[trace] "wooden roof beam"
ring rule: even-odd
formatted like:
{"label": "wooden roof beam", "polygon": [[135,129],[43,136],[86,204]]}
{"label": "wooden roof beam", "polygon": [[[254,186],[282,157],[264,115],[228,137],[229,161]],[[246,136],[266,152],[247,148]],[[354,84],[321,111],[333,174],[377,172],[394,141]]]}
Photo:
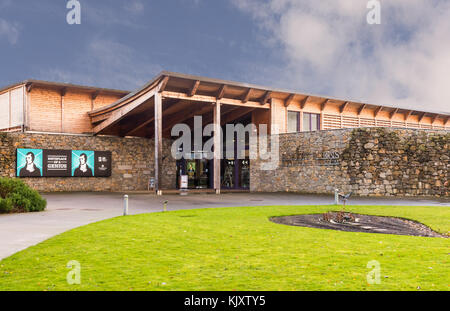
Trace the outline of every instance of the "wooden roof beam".
{"label": "wooden roof beam", "polygon": [[188,97],[192,97],[195,96],[199,87],[200,83],[200,81],[198,80],[196,81],[195,81],[193,85],[188,94],[190,96]]}
{"label": "wooden roof beam", "polygon": [[248,102],[250,98],[252,92],[252,88],[249,88],[244,95],[244,97],[242,99],[242,103],[244,103],[244,104]]}
{"label": "wooden roof beam", "polygon": [[226,90],[226,86],[224,83],[220,88],[218,93],[216,97],[217,97],[218,100],[222,99],[225,95]]}
{"label": "wooden roof beam", "polygon": [[431,122],[432,126],[433,125],[439,116],[437,113],[432,119]]}
{"label": "wooden roof beam", "polygon": [[165,76],[162,80],[159,88],[159,93],[160,93],[164,92],[166,88],[170,78],[169,76]]}
{"label": "wooden roof beam", "polygon": [[262,99],[260,103],[261,105],[265,105],[269,100],[269,98],[270,100],[272,96],[272,92],[270,91],[266,91],[266,92]]}
{"label": "wooden roof beam", "polygon": [[196,116],[201,116],[206,113],[211,112],[214,107],[214,105],[208,104],[199,109],[199,108],[194,105],[190,105],[190,106],[187,110],[181,111],[172,115],[167,118],[163,124],[163,132],[168,135],[171,131],[173,126],[177,124],[187,123],[186,122],[186,121]]}
{"label": "wooden roof beam", "polygon": [[[163,98],[182,99],[195,102],[204,103],[215,103],[219,99],[214,96],[196,95],[190,98],[186,93],[182,93],[166,91],[162,93]],[[250,100],[247,104],[244,105],[240,99],[224,98],[220,100],[222,104],[229,105],[233,105],[242,107],[246,106],[266,109],[270,109],[270,104],[261,105],[261,103],[257,101]]]}
{"label": "wooden roof beam", "polygon": [[222,118],[221,125],[224,125],[228,123],[238,119],[255,110],[257,108],[246,108],[244,109],[240,109],[227,114],[227,115]]}
{"label": "wooden roof beam", "polygon": [[28,83],[26,86],[27,92],[31,92],[33,88],[33,83]]}
{"label": "wooden roof beam", "polygon": [[307,96],[301,101],[300,106],[300,108],[303,110],[307,103],[310,97],[308,96]]}
{"label": "wooden roof beam", "polygon": [[136,127],[124,134],[126,135],[123,136],[131,136],[135,133],[141,129],[146,127],[149,124],[155,120],[154,116],[141,123]]}
{"label": "wooden roof beam", "polygon": [[321,112],[323,112],[324,111],[326,107],[329,102],[329,99],[325,100],[321,105]]}
{"label": "wooden roof beam", "polygon": [[358,116],[360,116],[367,106],[366,104],[361,104],[363,105],[359,108],[358,112]]}
{"label": "wooden roof beam", "polygon": [[[162,114],[163,118],[178,112],[181,110],[185,109],[187,105],[183,105],[181,101],[178,101],[166,109],[163,109]],[[124,136],[133,136],[130,134],[133,134],[144,128],[155,120],[154,116],[150,115],[148,120],[143,120],[141,124],[127,132]]]}
{"label": "wooden roof beam", "polygon": [[93,100],[96,100],[98,96],[100,93],[100,91],[96,90],[98,91],[94,91],[91,95],[91,99]]}
{"label": "wooden roof beam", "polygon": [[423,112],[419,118],[418,123],[422,122],[425,117],[427,113],[425,112]]}
{"label": "wooden roof beam", "polygon": [[393,110],[390,115],[390,119],[392,120],[395,114],[398,113],[399,109],[400,108],[396,108],[395,110],[394,108],[394,112]]}
{"label": "wooden roof beam", "polygon": [[375,110],[374,115],[375,119],[376,118],[382,110],[383,108],[384,107],[380,106]]}
{"label": "wooden roof beam", "polygon": [[348,106],[349,104],[349,103],[347,100],[345,103],[341,105],[340,109],[340,113],[342,114]]}
{"label": "wooden roof beam", "polygon": [[290,106],[292,103],[294,99],[296,94],[290,94],[286,100],[284,105],[286,108]]}
{"label": "wooden roof beam", "polygon": [[413,110],[409,110],[405,115],[405,116],[404,120],[407,121],[412,114],[413,112]]}
{"label": "wooden roof beam", "polygon": [[98,125],[93,129],[94,134],[98,135],[101,132],[108,127],[114,125],[124,118],[127,114],[146,102],[146,101],[151,99],[155,94],[155,89],[152,89],[138,98],[137,98],[128,104],[116,110],[112,111],[112,112],[109,118]]}

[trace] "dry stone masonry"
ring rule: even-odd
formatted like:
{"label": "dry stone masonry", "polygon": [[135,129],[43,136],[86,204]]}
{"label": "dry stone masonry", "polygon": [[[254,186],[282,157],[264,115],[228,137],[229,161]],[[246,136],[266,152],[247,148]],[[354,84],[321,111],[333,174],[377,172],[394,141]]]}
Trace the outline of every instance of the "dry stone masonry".
{"label": "dry stone masonry", "polygon": [[[263,160],[251,160],[251,192],[270,192],[333,193],[335,188],[345,192],[353,191],[354,195],[367,196],[425,196],[450,197],[450,132],[444,131],[385,128],[360,128],[312,132],[308,132],[279,135],[280,149],[280,159],[278,169],[270,171],[261,170]],[[142,138],[129,138],[71,135],[20,133],[0,133],[0,176],[15,177],[16,148],[112,151],[112,176],[108,178],[29,178],[24,180],[34,188],[40,191],[134,191],[147,190],[150,178],[154,177],[154,141]],[[162,189],[174,189],[176,185],[176,163],[170,153],[171,141],[163,140]]]}
{"label": "dry stone masonry", "polygon": [[446,131],[438,131],[386,128],[362,128],[288,134],[279,134],[280,152],[280,162],[279,169],[272,171],[261,170],[262,161],[253,161],[251,167],[251,191],[276,192],[332,193],[335,188],[345,192],[353,191],[354,194],[362,196],[430,196],[445,197],[450,195],[450,133]]}
{"label": "dry stone masonry", "polygon": [[[76,135],[42,134],[18,133],[0,133],[0,176],[7,177],[15,177],[16,157],[16,148],[32,149],[85,150],[112,151],[112,176],[108,178],[25,178],[24,181],[38,191],[140,191],[147,190],[150,178],[154,177],[154,140],[138,138],[100,137]],[[170,152],[171,142],[163,140],[163,168],[162,185],[164,189],[174,189],[176,185],[176,163],[172,161]]]}

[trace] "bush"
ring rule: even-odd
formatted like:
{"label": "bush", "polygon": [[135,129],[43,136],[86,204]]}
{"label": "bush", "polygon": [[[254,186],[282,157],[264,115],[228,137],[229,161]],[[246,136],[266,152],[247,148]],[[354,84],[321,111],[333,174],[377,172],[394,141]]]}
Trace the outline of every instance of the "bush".
{"label": "bush", "polygon": [[20,179],[0,178],[0,213],[9,213],[34,212],[41,211],[45,210],[47,204],[46,200],[42,198],[40,194],[36,191],[32,189],[21,180]]}

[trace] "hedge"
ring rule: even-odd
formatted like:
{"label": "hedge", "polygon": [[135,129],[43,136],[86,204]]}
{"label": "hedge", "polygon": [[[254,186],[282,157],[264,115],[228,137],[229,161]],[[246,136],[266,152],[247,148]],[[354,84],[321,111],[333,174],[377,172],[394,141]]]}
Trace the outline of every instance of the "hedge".
{"label": "hedge", "polygon": [[4,178],[0,178],[0,213],[12,213],[35,212],[42,211],[46,209],[47,202],[38,192],[32,189],[21,180],[19,179]]}

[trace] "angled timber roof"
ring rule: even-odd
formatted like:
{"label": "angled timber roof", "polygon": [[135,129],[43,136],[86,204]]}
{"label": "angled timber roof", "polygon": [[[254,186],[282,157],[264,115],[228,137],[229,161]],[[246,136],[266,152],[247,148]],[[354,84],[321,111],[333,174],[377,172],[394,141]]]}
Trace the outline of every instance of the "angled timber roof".
{"label": "angled timber roof", "polygon": [[49,87],[59,89],[74,89],[81,90],[89,92],[98,92],[102,93],[113,94],[121,96],[125,96],[131,92],[129,91],[114,89],[89,86],[76,84],[55,82],[46,81],[42,80],[29,79],[24,81],[9,85],[0,89],[0,93],[1,93],[9,89],[16,88],[16,87],[24,85],[30,88],[34,86],[38,86]]}
{"label": "angled timber roof", "polygon": [[365,107],[370,107],[374,109],[381,108],[386,108],[386,110],[409,111],[413,114],[428,114],[446,117],[450,116],[450,112],[443,112],[430,110],[424,111],[418,110],[412,107],[400,106],[381,105],[371,104],[356,100],[340,99],[319,95],[313,95],[293,90],[283,89],[252,84],[218,79],[172,72],[167,71],[163,71],[145,85],[139,89],[127,95],[111,105],[94,110],[89,113],[92,117],[98,115],[112,111],[124,105],[157,86],[165,79],[163,90],[166,91],[185,93],[189,95],[201,95],[215,97],[219,99],[224,98],[228,98],[236,100],[240,100],[244,103],[249,101],[265,103],[271,98],[277,98],[288,102],[295,99],[301,101],[307,99],[317,101],[330,101],[344,104],[349,103],[358,104]]}

